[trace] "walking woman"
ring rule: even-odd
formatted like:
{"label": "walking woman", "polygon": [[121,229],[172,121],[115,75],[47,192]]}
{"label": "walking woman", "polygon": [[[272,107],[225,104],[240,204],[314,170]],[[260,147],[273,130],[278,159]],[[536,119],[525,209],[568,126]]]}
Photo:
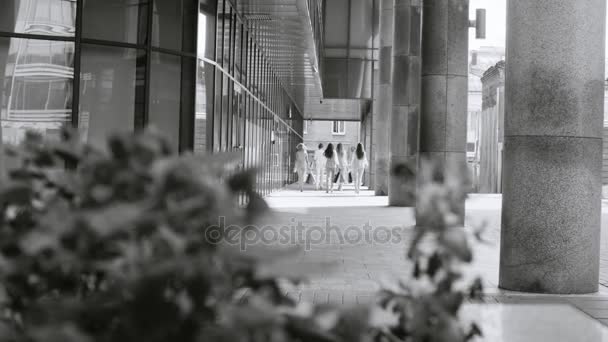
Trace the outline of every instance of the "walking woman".
{"label": "walking woman", "polygon": [[355,186],[355,193],[359,194],[363,176],[365,169],[368,165],[368,163],[364,149],[362,144],[358,143],[355,153],[352,159],[351,169],[352,169]]}
{"label": "walking woman", "polygon": [[338,143],[336,150],[337,154],[339,173],[340,175],[338,181],[339,186],[338,187],[338,191],[342,191],[343,183],[347,183],[348,169],[348,163],[347,154],[343,147],[342,143]]}
{"label": "walking woman", "polygon": [[326,193],[333,193],[333,180],[338,164],[337,153],[334,151],[333,144],[329,143],[324,153],[324,157],[326,158],[325,166],[326,174]]}
{"label": "walking woman", "polygon": [[303,187],[307,173],[308,157],[305,145],[301,143],[299,143],[296,148],[296,154],[294,172],[297,172],[298,176],[298,181],[301,193],[303,191]]}

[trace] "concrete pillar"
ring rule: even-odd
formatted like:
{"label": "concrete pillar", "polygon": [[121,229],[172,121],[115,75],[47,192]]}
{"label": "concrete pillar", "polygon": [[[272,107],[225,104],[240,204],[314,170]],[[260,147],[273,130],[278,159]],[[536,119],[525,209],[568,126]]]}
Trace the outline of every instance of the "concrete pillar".
{"label": "concrete pillar", "polygon": [[390,132],[390,144],[391,148],[390,157],[389,200],[389,206],[415,206],[415,180],[411,172],[416,170],[418,157],[421,67],[421,42],[422,0],[395,0],[394,9],[393,64],[392,80],[393,98]]}
{"label": "concrete pillar", "polygon": [[374,186],[375,194],[379,196],[384,196],[388,195],[389,164],[390,142],[390,120],[392,108],[392,54],[394,23],[394,0],[380,0],[380,42],[379,65],[379,83],[377,91],[376,109],[374,113],[374,122],[373,127],[376,133],[373,138],[374,140],[374,148],[373,155],[374,161],[372,165],[374,169]]}
{"label": "concrete pillar", "polygon": [[508,0],[507,21],[505,136],[500,270],[499,287],[511,290],[547,293],[588,293],[598,291],[600,227],[601,208],[600,204],[601,180],[605,37],[605,0]]}
{"label": "concrete pillar", "polygon": [[[434,0],[424,2],[422,40],[421,105],[420,132],[420,157],[434,161],[438,165],[450,165],[454,168],[461,169],[466,169],[466,146],[468,83],[468,44],[469,22],[469,0]],[[464,199],[457,209],[464,223]]]}

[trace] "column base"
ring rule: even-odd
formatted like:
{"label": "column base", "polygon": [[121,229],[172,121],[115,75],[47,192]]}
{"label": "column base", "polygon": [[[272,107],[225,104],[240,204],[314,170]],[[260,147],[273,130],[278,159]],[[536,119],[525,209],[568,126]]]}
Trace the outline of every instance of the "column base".
{"label": "column base", "polygon": [[597,292],[599,279],[599,256],[600,244],[602,139],[579,137],[533,136],[512,136],[505,138],[503,181],[502,216],[499,287],[508,290],[539,293],[560,294],[578,294]]}

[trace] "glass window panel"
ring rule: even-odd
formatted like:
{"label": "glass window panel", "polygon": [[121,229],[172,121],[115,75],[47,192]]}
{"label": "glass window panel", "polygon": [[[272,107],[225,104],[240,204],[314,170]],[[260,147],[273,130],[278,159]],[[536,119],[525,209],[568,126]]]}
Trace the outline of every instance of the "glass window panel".
{"label": "glass window panel", "polygon": [[373,1],[367,0],[351,0],[350,19],[350,47],[365,48],[373,48],[373,16],[374,14]]}
{"label": "glass window panel", "polygon": [[62,126],[71,121],[72,101],[74,43],[68,42],[11,38],[0,38],[0,119],[3,141],[13,143],[19,143],[27,130],[35,130],[51,137],[57,137]]}
{"label": "glass window panel", "polygon": [[192,28],[195,23],[196,18],[195,14],[199,4],[197,0],[154,0],[152,31],[152,45],[172,50],[193,52],[191,45],[189,41],[195,32]]}
{"label": "glass window panel", "polygon": [[224,17],[225,1],[223,1],[218,4],[218,10],[217,17],[215,43],[216,41],[216,52],[217,60],[220,64],[223,58],[223,54],[224,44],[223,46],[224,38],[223,40],[224,34]]}
{"label": "glass window panel", "polygon": [[349,52],[349,58],[354,59],[373,59],[373,51],[375,50],[369,49],[355,48],[351,48]]}
{"label": "glass window panel", "polygon": [[215,60],[215,16],[212,14],[202,11],[198,15],[198,32],[197,37],[198,41],[197,46],[197,56],[201,58],[206,58],[211,60]]}
{"label": "glass window panel", "polygon": [[141,50],[127,48],[102,46],[87,44],[83,44],[81,52],[81,66],[79,126],[82,136],[92,143],[102,143],[110,133],[124,131],[133,131],[136,117],[143,115],[145,60],[145,53]]}
{"label": "glass window panel", "polygon": [[223,12],[223,35],[222,39],[223,43],[223,55],[222,66],[227,69],[229,68],[230,64],[229,64],[232,50],[231,49],[231,40],[232,34],[231,36],[232,22],[232,10],[230,7],[228,2],[226,2],[225,14]]}
{"label": "glass window panel", "polygon": [[83,0],[83,38],[97,39],[120,42],[144,44],[146,40],[147,22],[148,0]]}
{"label": "glass window panel", "polygon": [[195,125],[194,142],[195,140],[194,151],[198,153],[206,151],[210,142],[210,134],[212,134],[211,125],[207,125],[213,114],[213,81],[214,67],[211,65],[199,60],[197,69],[196,100]]}
{"label": "glass window panel", "polygon": [[328,98],[338,98],[343,97],[347,92],[347,59],[342,59],[324,58],[324,74],[322,78],[323,86],[324,96]]}
{"label": "glass window panel", "polygon": [[342,97],[347,98],[372,98],[372,67],[373,63],[371,60],[349,59],[348,62],[348,79],[347,86],[348,84],[347,93]]}
{"label": "glass window panel", "polygon": [[221,99],[222,103],[221,112],[221,136],[220,141],[221,145],[220,148],[221,151],[226,151],[228,144],[228,126],[229,104],[229,90],[232,86],[232,83],[226,75],[222,73],[222,86]]}
{"label": "glass window panel", "polygon": [[75,33],[76,1],[54,0],[2,0],[0,6],[0,31],[32,34],[73,37]]}
{"label": "glass window panel", "polygon": [[235,42],[236,36],[237,23],[235,10],[233,9],[231,13],[231,17],[230,40],[229,44],[230,44],[229,66],[228,69],[230,74],[234,76],[234,71],[235,61],[237,57],[235,50],[236,46]]}
{"label": "glass window panel", "polygon": [[348,39],[348,10],[349,12],[348,4],[349,0],[332,0],[325,3],[326,8],[325,15],[325,46],[344,46]]}
{"label": "glass window panel", "polygon": [[213,126],[213,151],[216,152],[221,150],[221,126],[222,118],[221,114],[222,112],[222,105],[223,74],[217,67],[215,70],[215,78],[214,97],[213,120],[212,118]]}
{"label": "glass window panel", "polygon": [[180,105],[181,101],[181,67],[182,69],[181,57],[164,53],[152,52],[151,59],[149,112],[148,117],[148,125],[156,127],[160,131],[168,138],[174,150],[177,150],[179,146]]}

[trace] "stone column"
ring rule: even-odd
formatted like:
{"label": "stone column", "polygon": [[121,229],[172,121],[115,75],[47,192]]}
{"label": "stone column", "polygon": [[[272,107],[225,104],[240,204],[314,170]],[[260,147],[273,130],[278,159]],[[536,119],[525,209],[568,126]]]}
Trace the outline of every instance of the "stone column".
{"label": "stone column", "polygon": [[[422,38],[422,62],[420,140],[420,157],[432,160],[440,165],[450,165],[459,170],[466,169],[466,146],[468,83],[468,45],[469,19],[469,0],[434,0],[424,2]],[[459,210],[464,222],[464,200]]]}
{"label": "stone column", "polygon": [[390,132],[390,147],[389,206],[415,206],[415,180],[411,173],[416,170],[418,158],[421,64],[421,38],[422,0],[395,0],[394,9],[393,64],[392,80],[393,98]]}
{"label": "stone column", "polygon": [[507,23],[505,135],[500,270],[499,287],[511,290],[547,293],[588,293],[598,291],[600,227],[601,204],[600,200],[601,184],[604,70],[606,0],[508,0]]}
{"label": "stone column", "polygon": [[377,91],[376,108],[374,115],[374,122],[373,127],[375,132],[374,137],[373,165],[374,169],[374,184],[375,194],[379,196],[384,196],[388,195],[389,164],[390,142],[390,120],[392,108],[392,52],[394,25],[394,15],[393,8],[395,0],[380,0],[380,42],[379,65],[379,83]]}

